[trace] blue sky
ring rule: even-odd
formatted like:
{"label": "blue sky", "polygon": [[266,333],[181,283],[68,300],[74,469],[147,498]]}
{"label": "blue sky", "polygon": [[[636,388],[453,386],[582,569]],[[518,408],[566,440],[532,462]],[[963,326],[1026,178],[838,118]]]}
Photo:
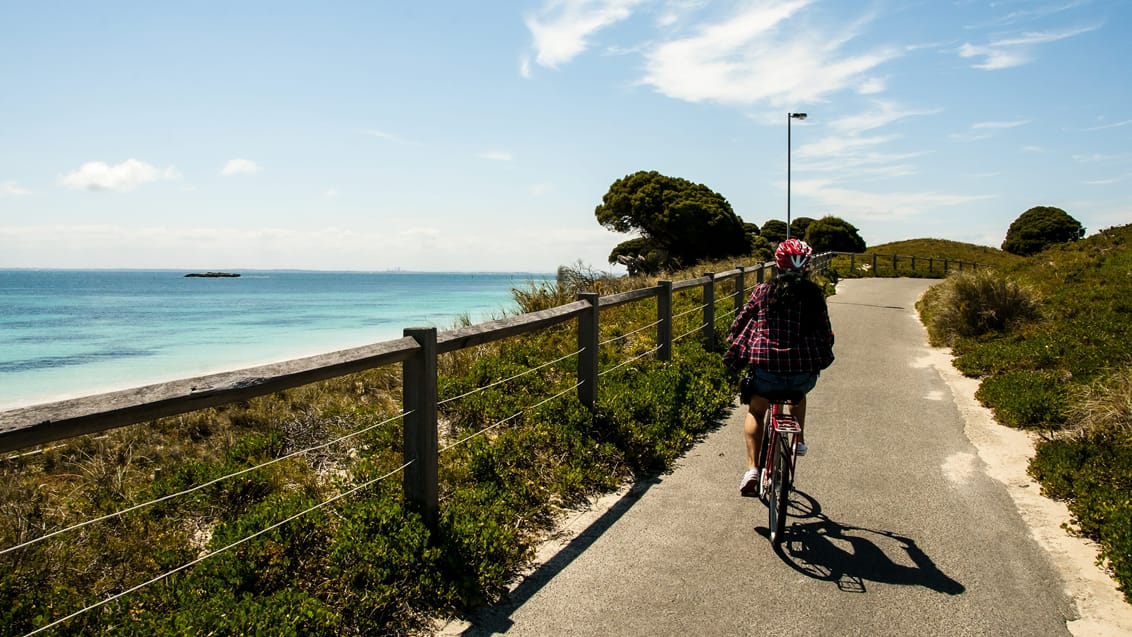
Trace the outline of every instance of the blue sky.
{"label": "blue sky", "polygon": [[600,228],[592,212],[614,180],[643,169],[700,182],[723,195],[746,222],[786,217],[787,112],[808,112],[809,119],[792,124],[792,216],[838,215],[857,226],[868,244],[933,236],[998,247],[1012,219],[1036,204],[1062,207],[1090,232],[1132,221],[1131,3],[1116,0],[872,1],[545,0],[526,2],[0,2],[0,267],[255,268],[546,271],[579,261],[604,271],[609,250],[627,237]]}

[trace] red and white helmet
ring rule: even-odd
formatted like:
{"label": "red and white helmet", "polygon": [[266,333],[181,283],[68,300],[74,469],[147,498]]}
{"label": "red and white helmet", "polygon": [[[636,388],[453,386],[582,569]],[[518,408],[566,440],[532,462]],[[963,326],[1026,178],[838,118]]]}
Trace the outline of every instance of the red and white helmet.
{"label": "red and white helmet", "polygon": [[812,252],[812,248],[805,242],[795,238],[790,238],[780,243],[775,252],[775,261],[780,269],[786,271],[793,270],[804,271],[809,269]]}

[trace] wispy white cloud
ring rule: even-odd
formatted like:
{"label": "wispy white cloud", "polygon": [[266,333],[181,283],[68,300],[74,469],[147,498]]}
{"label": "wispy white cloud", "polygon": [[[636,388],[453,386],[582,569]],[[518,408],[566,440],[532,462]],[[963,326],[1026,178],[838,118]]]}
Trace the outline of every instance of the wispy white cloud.
{"label": "wispy white cloud", "polygon": [[743,5],[739,11],[723,20],[698,26],[690,36],[661,42],[646,53],[646,72],[643,82],[667,96],[692,102],[709,101],[744,105],[764,102],[776,106],[796,105],[815,101],[840,90],[875,91],[880,88],[877,78],[870,73],[880,65],[901,55],[897,48],[879,48],[863,53],[850,53],[845,46],[857,37],[866,19],[827,31],[814,27],[803,17],[813,0],[791,0],[786,2]]}
{"label": "wispy white cloud", "polygon": [[991,121],[977,122],[971,125],[967,131],[960,133],[954,133],[949,136],[952,140],[960,142],[972,142],[990,138],[994,135],[994,131],[1003,130],[1019,127],[1030,123],[1030,120],[1014,120],[1010,121]]}
{"label": "wispy white cloud", "polygon": [[901,177],[916,174],[920,172],[912,160],[928,155],[928,152],[897,153],[860,152],[855,154],[808,160],[799,164],[799,171],[805,171],[809,173],[826,173],[856,180]]}
{"label": "wispy white cloud", "polygon": [[1108,124],[1080,129],[1085,132],[1089,132],[1112,129],[1125,126],[1132,125],[1132,119]]}
{"label": "wispy white cloud", "polygon": [[831,128],[840,133],[855,135],[870,130],[880,128],[910,117],[933,115],[939,113],[943,109],[906,109],[892,102],[879,100],[874,102],[872,110],[835,119],[830,124]]}
{"label": "wispy white cloud", "polygon": [[843,212],[843,217],[892,220],[918,216],[939,208],[958,205],[991,198],[991,195],[963,195],[932,192],[874,192],[842,187],[832,180],[815,179],[811,180],[798,180],[793,183],[793,189],[797,194],[807,196],[829,207]]}
{"label": "wispy white cloud", "polygon": [[509,152],[505,151],[494,150],[492,151],[487,151],[479,153],[478,157],[485,159],[496,161],[510,161],[513,159],[513,155]]}
{"label": "wispy white cloud", "polygon": [[799,146],[793,153],[797,158],[818,157],[845,156],[859,153],[864,150],[871,149],[896,139],[896,135],[880,135],[870,136],[846,135],[844,136],[829,136],[816,141]]}
{"label": "wispy white cloud", "polygon": [[[841,178],[852,176],[855,180],[899,177],[914,174],[918,171],[912,161],[929,153],[923,152],[886,152],[881,148],[901,138],[895,125],[902,120],[913,117],[927,116],[939,113],[942,109],[909,109],[889,101],[875,100],[868,110],[832,120],[826,127],[832,134],[802,145],[794,153],[804,161],[803,170],[814,172],[826,172]],[[884,131],[884,134],[870,134],[871,131]]]}
{"label": "wispy white cloud", "polygon": [[60,178],[59,183],[67,188],[77,190],[129,192],[144,184],[162,180],[174,180],[182,178],[180,174],[173,166],[161,170],[145,162],[131,158],[119,164],[112,165],[99,161],[85,163],[76,170]]}
{"label": "wispy white cloud", "polygon": [[1035,20],[1072,10],[1083,5],[1088,4],[1089,0],[1073,0],[1057,4],[1049,3],[1009,12],[980,24],[972,25],[965,28],[972,29],[981,29],[989,27],[1002,27]]}
{"label": "wispy white cloud", "polygon": [[1073,160],[1078,163],[1094,163],[1114,161],[1122,159],[1122,157],[1118,155],[1113,155],[1097,153],[1090,154],[1075,154],[1071,156]]}
{"label": "wispy white cloud", "polygon": [[5,181],[0,183],[0,198],[24,196],[31,194],[31,191],[22,187],[15,181]]}
{"label": "wispy white cloud", "polygon": [[885,78],[877,77],[873,77],[863,80],[857,89],[858,93],[865,95],[871,95],[883,93],[887,87],[887,81]]}
{"label": "wispy white cloud", "polygon": [[1013,37],[1005,37],[983,44],[964,43],[958,50],[959,56],[965,59],[972,58],[982,59],[977,63],[971,65],[975,68],[986,70],[999,70],[1023,65],[1033,60],[1035,55],[1033,49],[1038,45],[1054,42],[1077,36],[1098,29],[1100,24],[1058,31],[1027,32]]}
{"label": "wispy white cloud", "polygon": [[408,143],[407,141],[394,134],[382,130],[374,129],[363,129],[358,132],[364,135],[400,144]]}
{"label": "wispy white cloud", "polygon": [[[525,22],[532,35],[536,62],[541,66],[555,68],[570,61],[589,47],[591,36],[598,31],[629,17],[634,6],[640,4],[643,0],[550,0],[537,12],[527,16]],[[523,64],[521,71],[526,78],[530,72],[529,64]]]}
{"label": "wispy white cloud", "polygon": [[1012,121],[992,121],[978,122],[971,125],[971,129],[1006,129],[1018,127],[1030,123],[1030,120],[1014,120]]}
{"label": "wispy white cloud", "polygon": [[1082,183],[1089,185],[1110,185],[1126,181],[1132,178],[1132,175],[1125,175],[1118,177],[1103,179],[1087,180]]}
{"label": "wispy white cloud", "polygon": [[241,174],[254,174],[260,172],[260,166],[252,160],[236,158],[227,161],[219,173],[223,176],[231,176]]}

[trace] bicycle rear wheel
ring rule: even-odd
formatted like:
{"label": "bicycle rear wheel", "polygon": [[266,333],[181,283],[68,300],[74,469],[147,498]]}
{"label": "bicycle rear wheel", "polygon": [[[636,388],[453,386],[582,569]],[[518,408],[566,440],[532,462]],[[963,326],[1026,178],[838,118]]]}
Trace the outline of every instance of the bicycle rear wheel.
{"label": "bicycle rear wheel", "polygon": [[782,434],[776,432],[774,449],[770,449],[774,454],[768,501],[768,516],[770,539],[773,545],[780,545],[784,536],[789,500],[789,492],[791,488],[790,463],[791,434]]}

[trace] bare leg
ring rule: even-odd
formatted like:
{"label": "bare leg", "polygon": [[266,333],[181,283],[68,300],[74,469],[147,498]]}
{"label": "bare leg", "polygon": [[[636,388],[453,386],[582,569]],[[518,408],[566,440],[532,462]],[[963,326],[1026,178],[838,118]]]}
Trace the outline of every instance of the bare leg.
{"label": "bare leg", "polygon": [[749,408],[745,420],[744,430],[746,445],[748,468],[753,469],[757,467],[758,456],[764,437],[764,427],[765,415],[769,405],[765,399],[759,396],[753,396],[749,404]]}

